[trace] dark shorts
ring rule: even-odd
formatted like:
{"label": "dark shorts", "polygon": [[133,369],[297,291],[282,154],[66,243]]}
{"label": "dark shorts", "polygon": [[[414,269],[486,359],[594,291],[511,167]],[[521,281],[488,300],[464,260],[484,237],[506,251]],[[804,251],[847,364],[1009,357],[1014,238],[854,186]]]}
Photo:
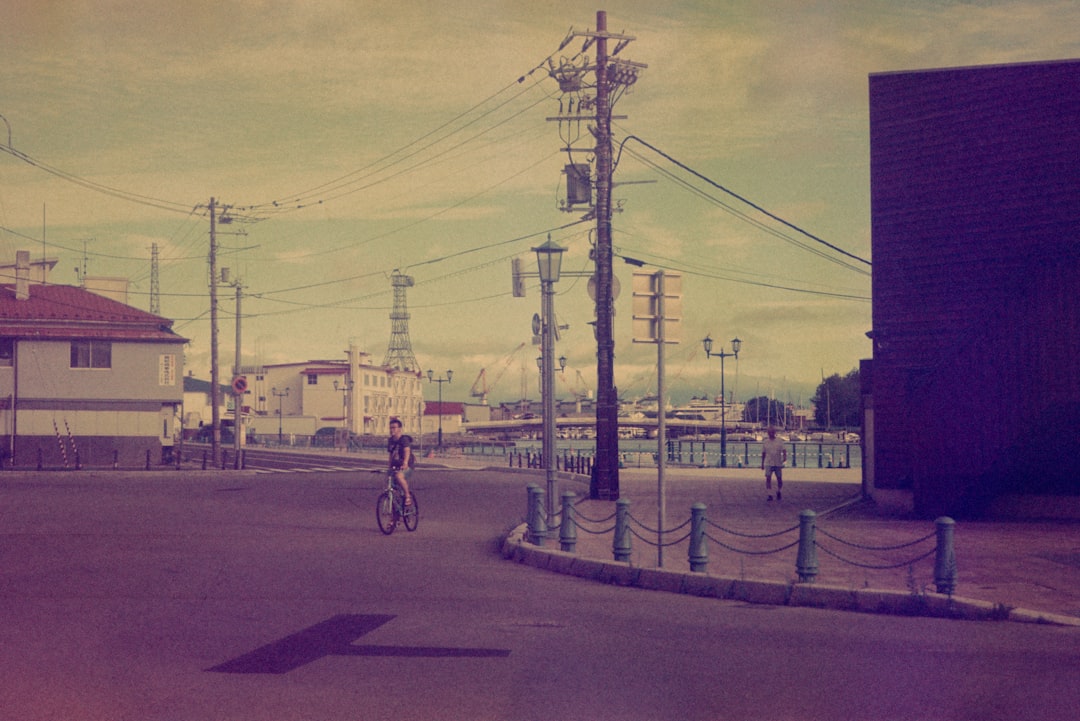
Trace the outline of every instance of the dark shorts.
{"label": "dark shorts", "polygon": [[770,476],[775,473],[778,477],[782,475],[782,466],[768,466],[765,470],[765,475]]}

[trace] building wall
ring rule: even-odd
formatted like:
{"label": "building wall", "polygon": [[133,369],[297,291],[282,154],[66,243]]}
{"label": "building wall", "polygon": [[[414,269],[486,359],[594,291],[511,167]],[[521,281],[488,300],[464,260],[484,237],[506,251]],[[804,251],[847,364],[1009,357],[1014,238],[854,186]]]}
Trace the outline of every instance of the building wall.
{"label": "building wall", "polygon": [[[406,428],[419,428],[424,405],[423,389],[426,384],[416,372],[392,369],[361,362],[368,355],[353,353],[354,362],[336,361],[315,361],[264,366],[252,390],[255,409],[276,417],[279,404],[285,417],[305,415],[319,418],[318,426],[344,426],[343,413],[348,416],[348,429],[359,435],[389,435],[389,419],[396,417],[402,420]],[[273,395],[272,388],[282,392],[288,387],[290,395],[281,397]],[[336,380],[339,388],[333,388]],[[350,387],[347,393],[341,390]]]}
{"label": "building wall", "polygon": [[912,490],[917,510],[926,515],[977,513],[992,497],[1006,491],[1080,493],[1080,475],[1071,467],[1080,450],[1070,418],[1080,420],[1080,372],[1076,363],[1080,325],[1075,302],[1080,286],[1077,220],[1080,215],[1080,176],[1075,159],[1080,135],[1080,60],[1048,63],[881,74],[870,77],[873,268],[873,333],[874,485],[879,488]]}
{"label": "building wall", "polygon": [[71,368],[70,341],[17,340],[13,365],[0,368],[0,398],[6,399],[0,410],[1,449],[9,463],[12,453],[18,466],[32,466],[40,462],[49,467],[75,466],[76,456],[82,465],[105,465],[116,463],[124,467],[143,466],[148,452],[153,465],[161,461],[163,448],[172,446],[179,429],[176,413],[182,400],[182,345],[175,343],[112,342],[110,368]]}

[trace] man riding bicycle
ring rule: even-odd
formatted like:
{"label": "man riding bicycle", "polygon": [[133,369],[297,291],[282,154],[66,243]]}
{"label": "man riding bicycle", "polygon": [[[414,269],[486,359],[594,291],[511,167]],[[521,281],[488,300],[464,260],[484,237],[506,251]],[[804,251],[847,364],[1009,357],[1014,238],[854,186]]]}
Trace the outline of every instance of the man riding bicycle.
{"label": "man riding bicycle", "polygon": [[405,494],[405,506],[410,507],[413,502],[411,493],[409,489],[408,480],[415,465],[415,457],[411,450],[412,438],[403,434],[401,420],[394,418],[389,422],[390,436],[388,441],[389,467],[395,474],[395,478],[402,488]]}

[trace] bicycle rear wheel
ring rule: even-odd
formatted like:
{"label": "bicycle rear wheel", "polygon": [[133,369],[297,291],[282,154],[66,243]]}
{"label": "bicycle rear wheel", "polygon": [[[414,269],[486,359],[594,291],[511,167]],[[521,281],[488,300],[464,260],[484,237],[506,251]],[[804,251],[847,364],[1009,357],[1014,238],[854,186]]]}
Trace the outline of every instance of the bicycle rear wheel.
{"label": "bicycle rear wheel", "polygon": [[389,491],[385,491],[377,498],[376,509],[376,516],[378,525],[381,532],[386,535],[392,534],[396,527],[398,516],[393,497]]}
{"label": "bicycle rear wheel", "polygon": [[418,502],[416,493],[412,490],[411,495],[412,504],[403,507],[403,521],[406,529],[411,532],[416,530],[418,524],[419,512]]}

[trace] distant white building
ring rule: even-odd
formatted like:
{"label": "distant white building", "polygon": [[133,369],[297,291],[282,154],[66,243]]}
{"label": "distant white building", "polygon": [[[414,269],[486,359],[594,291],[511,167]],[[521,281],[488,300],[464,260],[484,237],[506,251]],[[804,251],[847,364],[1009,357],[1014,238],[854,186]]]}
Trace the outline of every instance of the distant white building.
{"label": "distant white building", "polygon": [[388,435],[390,418],[399,418],[407,429],[420,429],[424,407],[423,388],[426,383],[419,372],[400,370],[371,363],[371,354],[361,352],[354,344],[342,360],[317,360],[267,365],[244,370],[249,384],[244,403],[255,416],[277,416],[279,408],[283,418],[294,416],[308,416],[316,418],[316,426],[345,428],[358,435]]}

